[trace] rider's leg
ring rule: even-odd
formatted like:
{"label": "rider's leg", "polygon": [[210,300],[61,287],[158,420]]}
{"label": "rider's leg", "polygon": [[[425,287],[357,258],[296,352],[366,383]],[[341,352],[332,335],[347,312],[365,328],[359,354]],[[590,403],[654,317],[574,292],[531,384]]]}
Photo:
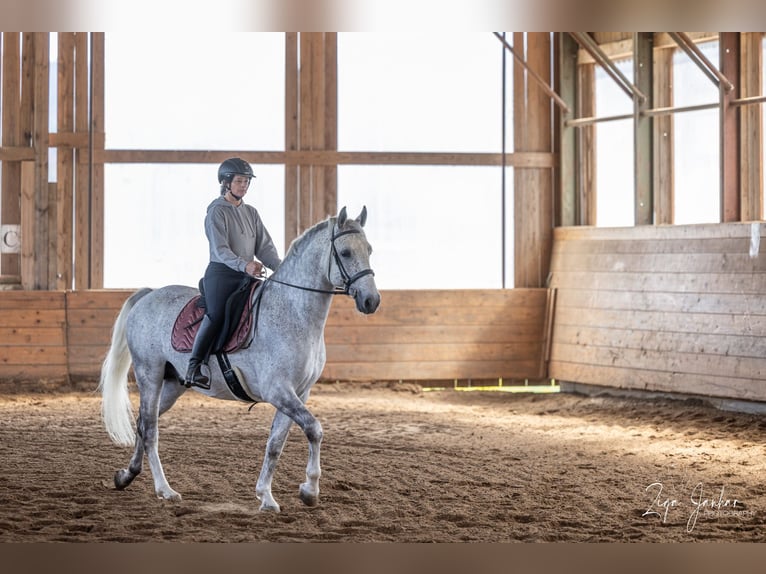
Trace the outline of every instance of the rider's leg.
{"label": "rider's leg", "polygon": [[186,387],[196,386],[206,389],[210,388],[209,378],[202,371],[202,365],[206,363],[218,331],[208,315],[205,314],[195,338],[189,363],[184,383]]}

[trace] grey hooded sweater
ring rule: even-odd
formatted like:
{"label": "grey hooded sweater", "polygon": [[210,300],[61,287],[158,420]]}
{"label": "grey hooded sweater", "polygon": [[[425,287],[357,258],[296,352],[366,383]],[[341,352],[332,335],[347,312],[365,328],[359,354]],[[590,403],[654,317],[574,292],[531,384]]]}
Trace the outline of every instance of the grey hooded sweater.
{"label": "grey hooded sweater", "polygon": [[242,202],[237,206],[232,205],[221,196],[209,204],[205,220],[205,232],[209,242],[211,262],[222,263],[235,270],[244,272],[247,264],[255,257],[273,272],[279,266],[281,260],[273,243],[272,239],[255,208]]}

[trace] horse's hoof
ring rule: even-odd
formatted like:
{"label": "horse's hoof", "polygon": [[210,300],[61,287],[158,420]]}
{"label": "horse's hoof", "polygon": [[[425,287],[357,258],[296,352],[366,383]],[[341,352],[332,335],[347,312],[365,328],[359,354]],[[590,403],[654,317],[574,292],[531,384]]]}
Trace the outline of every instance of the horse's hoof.
{"label": "horse's hoof", "polygon": [[263,502],[259,509],[262,512],[267,512],[280,513],[281,511],[279,504],[275,502],[269,503]]}
{"label": "horse's hoof", "polygon": [[299,490],[299,496],[302,502],[307,506],[312,507],[318,505],[319,501],[318,493],[314,493],[309,490],[309,488],[302,484]]}
{"label": "horse's hoof", "polygon": [[134,479],[136,475],[131,472],[127,469],[122,469],[117,471],[114,476],[114,482],[116,490],[124,490]]}
{"label": "horse's hoof", "polygon": [[156,494],[158,498],[173,502],[179,502],[183,499],[179,493],[168,487],[167,489],[158,490]]}

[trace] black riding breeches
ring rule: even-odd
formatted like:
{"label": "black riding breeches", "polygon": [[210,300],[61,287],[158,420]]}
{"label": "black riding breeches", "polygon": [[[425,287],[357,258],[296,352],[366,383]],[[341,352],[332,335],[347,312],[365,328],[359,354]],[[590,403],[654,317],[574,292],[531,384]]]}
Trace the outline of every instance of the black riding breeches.
{"label": "black riding breeches", "polygon": [[203,281],[206,315],[210,318],[214,331],[218,334],[224,325],[226,304],[229,297],[240,285],[245,274],[232,269],[224,264],[215,262],[210,262],[206,270]]}

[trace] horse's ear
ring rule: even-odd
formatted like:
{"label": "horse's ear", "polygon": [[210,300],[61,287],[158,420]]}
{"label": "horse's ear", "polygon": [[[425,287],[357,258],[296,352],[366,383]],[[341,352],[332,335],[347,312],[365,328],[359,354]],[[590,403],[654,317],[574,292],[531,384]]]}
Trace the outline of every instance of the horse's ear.
{"label": "horse's ear", "polygon": [[337,225],[340,229],[344,225],[347,219],[347,208],[344,206],[339,213],[337,220]]}
{"label": "horse's ear", "polygon": [[366,204],[365,207],[364,205],[360,214],[356,219],[359,223],[361,227],[364,227],[366,222],[367,216],[367,211]]}

